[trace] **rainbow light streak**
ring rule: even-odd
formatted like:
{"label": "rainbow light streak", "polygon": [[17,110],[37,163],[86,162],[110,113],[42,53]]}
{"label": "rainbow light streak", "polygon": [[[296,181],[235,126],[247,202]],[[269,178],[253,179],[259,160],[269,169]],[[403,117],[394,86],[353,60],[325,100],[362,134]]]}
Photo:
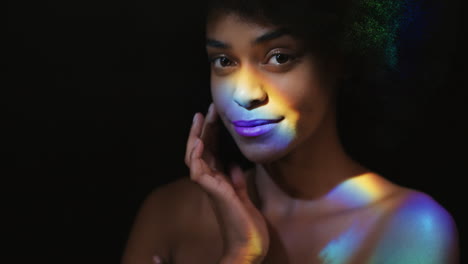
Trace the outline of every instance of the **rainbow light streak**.
{"label": "rainbow light streak", "polygon": [[330,192],[327,196],[331,197],[335,200],[337,200],[348,207],[358,207],[367,204],[371,201],[375,200],[382,195],[382,183],[378,181],[374,174],[370,173],[366,173],[352,178],[345,181]]}
{"label": "rainbow light streak", "polygon": [[[248,69],[240,72],[223,83],[219,88],[222,91],[223,103],[229,106],[231,116],[241,117],[245,119],[254,119],[259,118],[284,116],[284,119],[279,123],[273,141],[267,142],[276,149],[284,149],[296,136],[296,128],[300,117],[298,113],[282,93],[280,89],[270,80],[252,70]],[[234,89],[244,89],[242,96],[247,100],[255,97],[257,91],[252,89],[261,89],[268,94],[268,103],[260,107],[248,110],[234,103],[232,94]],[[253,88],[257,84],[261,84],[261,87]],[[231,87],[235,87],[233,90]]]}
{"label": "rainbow light streak", "polygon": [[[366,173],[349,179],[340,184],[327,195],[328,199],[332,199],[349,208],[355,208],[366,205],[376,200],[382,195],[383,191],[382,183],[378,179],[373,173]],[[318,255],[325,264],[340,264],[348,262],[366,237],[365,226],[362,226],[363,223],[355,222],[350,228],[328,243]],[[380,210],[384,210],[386,208],[379,208]]]}
{"label": "rainbow light streak", "polygon": [[265,253],[260,251],[262,251],[262,246],[261,244],[262,242],[260,238],[259,234],[255,233],[256,234],[252,234],[252,241],[253,239],[252,247],[249,249],[251,254],[249,255],[256,256],[260,256],[258,255],[263,254]]}
{"label": "rainbow light streak", "polygon": [[352,254],[356,251],[364,237],[365,233],[360,231],[356,224],[351,227],[337,238],[328,243],[328,244],[319,254],[320,259],[323,261],[323,264],[344,264],[352,258]]}
{"label": "rainbow light streak", "polygon": [[[386,238],[380,242],[374,255],[369,263],[378,263],[378,260],[387,259],[392,263],[402,263],[415,264],[422,263],[429,264],[446,263],[446,259],[447,253],[452,251],[449,247],[453,245],[454,224],[449,214],[438,204],[429,197],[420,193],[411,196],[402,206],[394,219],[389,223],[385,233],[382,236]],[[398,251],[395,250],[395,245],[398,245]]]}
{"label": "rainbow light streak", "polygon": [[[451,249],[447,247],[453,242],[454,225],[449,214],[439,205],[428,196],[418,192],[416,192],[402,202],[383,205],[375,208],[375,214],[385,213],[394,208],[398,208],[384,224],[378,234],[378,243],[374,245],[375,251],[366,263],[379,264],[384,260],[388,263],[394,263],[417,264],[422,263],[429,264],[444,263],[444,257]],[[363,174],[343,182],[326,196],[339,200],[342,204],[352,207],[365,205],[372,201],[378,200],[383,193],[382,184],[378,179],[371,174]],[[322,250],[319,256],[325,264],[337,264],[346,263],[352,259],[351,255],[361,244],[368,232],[362,223],[355,222],[349,229],[328,243]]]}
{"label": "rainbow light streak", "polygon": [[[410,264],[423,263],[427,264],[444,263],[443,255],[451,250],[443,245],[451,245],[453,226],[450,216],[436,202],[422,194],[418,193],[398,206],[402,208],[385,226],[380,235],[382,239],[376,247],[376,252],[366,263],[380,264],[384,260],[388,263],[401,263]],[[402,42],[397,38],[403,33],[403,38],[409,38],[414,41],[421,37],[425,25],[422,16],[421,1],[407,0],[358,0],[352,15],[353,22],[347,32],[347,40],[350,48],[362,54],[372,54],[381,57],[381,61],[391,69],[395,69],[398,63],[398,47]],[[381,196],[382,192],[381,183],[368,175],[362,175],[344,182],[328,194],[342,204],[354,207],[365,204]],[[363,233],[354,225],[324,247],[318,256],[327,264],[340,264],[349,261],[350,254],[360,243],[363,238]],[[390,208],[377,208],[376,215]]]}

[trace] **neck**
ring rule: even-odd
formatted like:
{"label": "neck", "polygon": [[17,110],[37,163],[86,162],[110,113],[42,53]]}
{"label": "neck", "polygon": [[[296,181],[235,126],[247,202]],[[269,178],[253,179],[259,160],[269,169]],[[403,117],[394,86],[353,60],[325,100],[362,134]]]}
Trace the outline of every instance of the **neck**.
{"label": "neck", "polygon": [[263,212],[278,215],[290,214],[306,205],[309,207],[313,204],[317,203],[333,189],[342,182],[350,178],[367,172],[367,170],[349,157],[345,152],[337,134],[334,118],[327,118],[317,131],[310,137],[305,142],[301,142],[293,151],[283,158],[267,164],[257,164],[255,170],[255,184],[257,187],[257,199]]}

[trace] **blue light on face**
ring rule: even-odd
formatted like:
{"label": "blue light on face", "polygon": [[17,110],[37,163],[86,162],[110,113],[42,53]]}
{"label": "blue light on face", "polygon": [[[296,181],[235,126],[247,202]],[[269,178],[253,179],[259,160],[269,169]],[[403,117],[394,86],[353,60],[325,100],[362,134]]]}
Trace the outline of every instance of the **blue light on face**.
{"label": "blue light on face", "polygon": [[[260,92],[256,91],[260,87],[246,88],[247,84],[243,84],[238,80],[239,76],[235,75],[224,80],[213,89],[214,99],[224,116],[223,121],[241,150],[250,149],[254,148],[258,150],[264,149],[270,152],[280,151],[286,149],[296,137],[297,125],[299,114],[287,100],[285,96],[281,94],[275,84],[270,82],[259,74],[253,71],[245,71],[241,80],[248,80],[249,83],[262,83],[261,89],[267,91],[267,102],[256,107],[249,108],[244,104],[238,104],[238,97],[242,95],[243,101],[253,100],[259,96]],[[238,120],[277,119],[283,118],[270,133],[263,134],[259,136],[247,137],[240,135],[235,130],[231,122]],[[237,90],[241,85],[245,85],[242,91]]]}

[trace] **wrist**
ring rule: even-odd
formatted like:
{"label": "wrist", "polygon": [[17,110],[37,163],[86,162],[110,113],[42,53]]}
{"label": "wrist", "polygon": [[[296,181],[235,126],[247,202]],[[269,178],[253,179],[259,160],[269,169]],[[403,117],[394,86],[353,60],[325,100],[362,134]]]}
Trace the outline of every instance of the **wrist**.
{"label": "wrist", "polygon": [[236,246],[226,246],[223,251],[223,253],[220,264],[259,264],[263,263],[263,261],[267,254],[268,248],[266,249],[262,247],[260,242],[254,243],[256,240],[251,243],[246,245]]}

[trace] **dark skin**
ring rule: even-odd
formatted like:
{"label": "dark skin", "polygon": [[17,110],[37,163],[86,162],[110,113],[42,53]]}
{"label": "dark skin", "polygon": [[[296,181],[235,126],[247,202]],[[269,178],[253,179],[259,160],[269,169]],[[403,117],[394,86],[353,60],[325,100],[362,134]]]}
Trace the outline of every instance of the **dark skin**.
{"label": "dark skin", "polygon": [[[320,79],[313,57],[300,51],[301,42],[289,36],[280,34],[261,43],[253,41],[278,28],[262,24],[247,23],[234,14],[227,14],[212,19],[207,26],[207,38],[226,45],[208,45],[207,50],[212,62],[211,85],[214,103],[206,117],[197,112],[187,143],[186,164],[190,169],[190,178],[184,178],[154,191],[145,202],[135,222],[123,259],[123,264],[140,263],[156,263],[155,256],[168,263],[416,263],[457,263],[457,232],[451,216],[429,196],[394,184],[357,163],[346,154],[338,138],[336,129],[333,94]],[[218,126],[223,124],[228,128],[243,154],[257,165],[252,170],[244,171],[235,166],[223,174],[216,156]],[[285,118],[270,135],[261,142],[256,138],[246,138],[236,133],[229,122],[233,116],[247,116],[253,113],[272,116],[280,115]],[[272,56],[272,51],[298,55],[296,60]]]}

